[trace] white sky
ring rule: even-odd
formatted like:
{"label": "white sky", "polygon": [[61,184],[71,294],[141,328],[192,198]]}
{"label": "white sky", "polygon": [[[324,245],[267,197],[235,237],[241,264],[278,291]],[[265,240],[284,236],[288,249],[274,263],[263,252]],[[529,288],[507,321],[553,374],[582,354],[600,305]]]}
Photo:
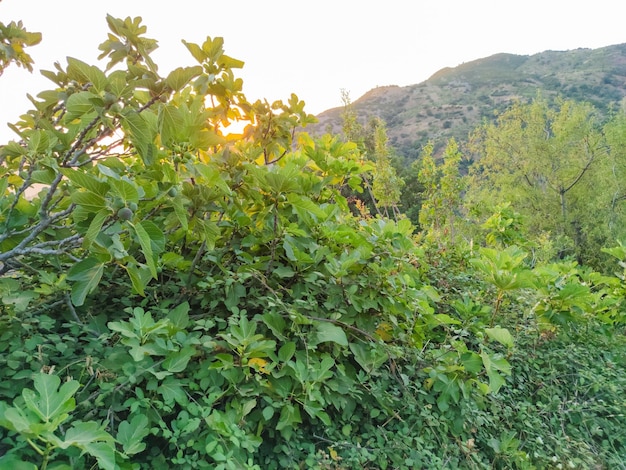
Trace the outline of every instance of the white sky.
{"label": "white sky", "polygon": [[[98,45],[106,39],[107,29],[105,18],[107,13],[117,17],[141,16],[148,29],[147,36],[159,40],[159,47],[154,56],[163,74],[178,66],[195,65],[180,39],[202,44],[206,36],[224,36],[226,53],[247,63],[239,75],[244,79],[244,91],[249,98],[287,99],[292,91],[308,103],[305,109],[314,114],[341,105],[340,89],[347,89],[353,101],[375,86],[416,84],[425,80],[439,69],[499,53],[532,54],[543,51],[601,47],[626,42],[626,5],[620,0],[527,0],[521,1],[493,0],[323,0],[309,1],[287,0],[180,0],[172,1],[140,0],[2,0],[0,4],[0,21],[22,20],[28,30],[43,32],[43,42],[30,50],[38,69],[51,69],[56,60],[65,65],[65,57],[70,56],[96,64]],[[14,120],[30,107],[25,93],[35,94],[54,85],[37,72],[32,74],[12,66],[0,78],[0,142],[14,136],[4,123]]]}

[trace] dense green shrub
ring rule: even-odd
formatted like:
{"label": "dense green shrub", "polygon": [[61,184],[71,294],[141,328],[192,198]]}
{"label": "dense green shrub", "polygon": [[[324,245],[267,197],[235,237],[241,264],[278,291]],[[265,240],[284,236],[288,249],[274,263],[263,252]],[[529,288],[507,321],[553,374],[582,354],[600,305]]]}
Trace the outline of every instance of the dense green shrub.
{"label": "dense green shrub", "polygon": [[[285,103],[247,102],[233,71],[243,63],[224,54],[222,40],[209,38],[201,45],[184,43],[200,65],[177,69],[162,78],[149,55],[157,43],[145,37],[140,20],[107,18],[112,33],[101,48],[109,63],[105,71],[70,58],[67,68],[45,73],[57,87],[38,95],[34,108],[14,126],[21,139],[0,147],[0,273],[0,467],[21,469],[286,468],[551,468],[559,465],[619,468],[624,456],[624,335],[624,278],[603,276],[569,263],[536,267],[508,231],[485,238],[492,247],[476,247],[431,236],[415,238],[411,222],[353,213],[343,193],[361,191],[371,168],[353,145],[328,136],[316,140],[295,131],[312,120],[295,95]],[[241,135],[225,135],[221,127],[232,119],[249,123]],[[624,261],[626,254],[622,245],[606,252]]]}

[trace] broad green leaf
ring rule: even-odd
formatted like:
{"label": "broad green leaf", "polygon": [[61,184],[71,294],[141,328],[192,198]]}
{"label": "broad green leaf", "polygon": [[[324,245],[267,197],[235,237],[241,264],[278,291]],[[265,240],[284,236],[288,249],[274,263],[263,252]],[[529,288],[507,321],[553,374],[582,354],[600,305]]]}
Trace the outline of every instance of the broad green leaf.
{"label": "broad green leaf", "polygon": [[290,278],[294,276],[295,272],[291,267],[287,266],[279,266],[272,271],[273,273],[282,278]]}
{"label": "broad green leaf", "polygon": [[181,110],[176,106],[169,104],[162,105],[159,110],[159,126],[162,142],[166,144],[176,139],[184,133],[185,122]]}
{"label": "broad green leaf", "polygon": [[266,406],[263,410],[262,412],[263,418],[267,421],[269,421],[273,416],[275,412],[274,408],[270,406]]}
{"label": "broad green leaf", "polygon": [[316,326],[316,344],[327,342],[334,342],[343,346],[348,346],[348,342],[347,337],[343,329],[338,326],[328,322],[319,322]]}
{"label": "broad green leaf", "polygon": [[82,246],[84,249],[88,249],[99,234],[102,228],[104,221],[109,217],[110,213],[107,209],[102,209],[97,212],[91,222],[87,231],[84,236]]}
{"label": "broad green leaf", "polygon": [[129,322],[122,321],[118,322],[108,322],[107,327],[112,331],[120,333],[127,338],[138,339],[140,338],[141,333],[136,332],[131,326]]}
{"label": "broad green leaf", "polygon": [[49,422],[58,420],[60,422],[66,419],[68,413],[75,408],[75,401],[73,396],[80,386],[79,382],[73,380],[66,382],[59,388],[61,381],[59,376],[41,373],[34,376],[34,386],[36,391],[28,389],[24,389],[22,393],[26,406],[45,422]]}
{"label": "broad green leaf", "polygon": [[278,422],[276,426],[276,430],[282,431],[288,428],[291,428],[298,424],[302,422],[299,405],[291,404],[285,404],[282,408],[280,417]]}
{"label": "broad green leaf", "polygon": [[146,262],[151,274],[152,278],[157,279],[157,267],[150,236],[141,223],[135,225],[131,225],[134,229],[136,233],[144,255]]}
{"label": "broad green leaf", "polygon": [[282,340],[286,340],[284,332],[287,326],[285,320],[279,313],[268,311],[261,316],[261,319],[277,338]]}
{"label": "broad green leaf", "polygon": [[154,133],[148,121],[147,110],[142,113],[131,113],[125,116],[122,121],[122,125],[129,135],[133,144],[136,148],[145,165],[153,165],[155,158],[155,152],[153,144]]}
{"label": "broad green leaf", "polygon": [[222,65],[227,68],[243,68],[245,63],[243,61],[236,59],[233,58],[224,54],[224,55],[221,56],[220,61],[221,65]]}
{"label": "broad green leaf", "polygon": [[167,317],[172,325],[179,329],[183,330],[188,326],[189,322],[189,314],[190,307],[189,302],[185,301],[173,309],[168,313]]}
{"label": "broad green leaf", "polygon": [[67,73],[68,73],[68,77],[79,82],[87,82],[91,83],[94,89],[99,92],[104,92],[108,82],[104,73],[95,66],[89,65],[75,58],[67,57],[68,64]]}
{"label": "broad green leaf", "polygon": [[514,347],[514,340],[511,334],[508,329],[499,327],[493,328],[486,328],[485,331],[488,337],[509,348]]}
{"label": "broad green leaf", "polygon": [[[145,296],[145,288],[149,282],[151,278],[150,270],[146,267],[139,267],[136,265],[130,263],[124,266],[123,266],[127,272],[131,281],[134,291],[141,296]],[[147,272],[147,275],[144,275],[144,272]]]}
{"label": "broad green leaf", "polygon": [[104,264],[95,258],[91,257],[77,263],[72,267],[68,273],[67,279],[75,282],[72,287],[71,298],[74,305],[79,306],[83,305],[86,297],[91,291],[93,291],[100,281],[104,270]]}
{"label": "broad green leaf", "polygon": [[152,247],[154,253],[159,253],[163,251],[165,247],[165,237],[161,229],[153,222],[149,220],[143,220],[140,224],[144,229],[149,236],[151,241]]}
{"label": "broad green leaf", "polygon": [[194,43],[189,43],[183,39],[182,42],[187,48],[195,59],[201,64],[206,61],[208,57],[201,47]]}
{"label": "broad green leaf", "polygon": [[[33,182],[43,184],[51,184],[56,176],[56,172],[51,168],[45,168],[47,169],[36,170],[32,172],[31,177]],[[0,190],[0,194],[4,193]]]}
{"label": "broad green leaf", "polygon": [[102,425],[94,421],[84,422],[77,421],[73,422],[72,427],[68,429],[65,435],[63,448],[67,448],[69,446],[76,446],[82,448],[87,444],[95,442],[105,442],[114,443],[114,438],[109,433],[104,430]]}
{"label": "broad green leaf", "polygon": [[353,342],[349,344],[349,347],[359,365],[367,372],[371,372],[379,367],[387,361],[389,357],[385,350],[382,348],[372,344],[367,345]]}
{"label": "broad green leaf", "polygon": [[197,130],[191,134],[189,140],[191,145],[196,148],[201,149],[207,150],[215,146],[223,144],[227,142],[227,140],[212,130],[202,129],[204,130]]}
{"label": "broad green leaf", "polygon": [[454,324],[457,325],[461,324],[461,321],[450,316],[446,314],[435,314],[434,317],[439,323],[439,324],[450,325]]}
{"label": "broad green leaf", "polygon": [[168,379],[161,383],[157,390],[161,395],[166,403],[171,403],[175,401],[180,404],[184,404],[188,401],[187,396],[184,390],[180,385],[180,381],[176,379],[172,379],[168,378]]}
{"label": "broad green leaf", "polygon": [[177,196],[171,200],[172,205],[174,209],[176,215],[181,225],[182,229],[186,232],[188,229],[188,212],[183,205],[183,199],[179,196]]}
{"label": "broad green leaf", "polygon": [[206,245],[209,250],[213,249],[218,238],[220,234],[220,230],[218,226],[215,222],[208,220],[200,220],[202,231],[202,238]]}
{"label": "broad green leaf", "polygon": [[[144,309],[140,307],[135,307],[133,310],[133,317],[130,318],[130,323],[134,326],[136,331],[142,336],[150,332],[150,331],[154,331],[157,324],[154,320],[150,311],[144,311]],[[166,321],[160,321],[165,327]]]}
{"label": "broad green leaf", "polygon": [[82,207],[86,211],[90,213],[99,211],[106,208],[106,202],[103,197],[90,192],[76,191],[71,194],[71,199],[73,203]]}
{"label": "broad green leaf", "polygon": [[121,179],[117,180],[115,179],[111,179],[110,182],[112,189],[113,194],[121,198],[127,202],[139,202],[139,193],[135,184],[129,181]]}
{"label": "broad green leaf", "polygon": [[509,363],[504,359],[490,355],[483,351],[480,355],[482,359],[485,369],[489,378],[489,387],[491,392],[497,393],[505,382],[505,378],[497,371],[502,371],[505,375],[510,375],[511,368]]}
{"label": "broad green leaf", "polygon": [[230,195],[232,191],[226,182],[222,173],[218,167],[214,165],[210,164],[197,164],[195,167],[197,171],[201,174],[204,179],[203,183],[209,187],[217,187],[225,193],[225,194]]}
{"label": "broad green leaf", "polygon": [[0,457],[0,468],[8,469],[13,470],[37,470],[37,466],[31,463],[23,461],[16,455],[9,453]]}
{"label": "broad green leaf", "polygon": [[481,357],[477,353],[469,351],[461,355],[461,361],[466,371],[472,374],[477,374],[481,372],[483,368],[483,363]]}
{"label": "broad green leaf", "polygon": [[11,141],[1,148],[2,153],[12,157],[18,157],[27,154],[27,149],[23,147],[14,141]]}
{"label": "broad green leaf", "polygon": [[287,193],[287,199],[290,205],[294,208],[294,212],[298,213],[302,216],[303,214],[307,214],[315,216],[318,220],[322,221],[326,219],[327,215],[325,211],[320,207],[308,198],[295,193]]}
{"label": "broad green leaf", "polygon": [[189,346],[184,348],[177,352],[169,353],[162,365],[164,369],[170,372],[176,373],[181,372],[186,368],[188,363],[191,358],[195,353],[195,348]]}
{"label": "broad green leaf", "polygon": [[28,149],[35,154],[39,154],[45,152],[48,148],[50,140],[46,132],[39,129],[32,132],[28,140]]}
{"label": "broad green leaf", "polygon": [[90,112],[94,109],[94,105],[92,101],[97,96],[87,91],[81,91],[73,94],[67,99],[66,108],[67,111],[64,118],[66,123],[70,123],[75,120]]}
{"label": "broad green leaf", "polygon": [[85,444],[82,446],[83,450],[97,459],[100,469],[105,470],[114,470],[118,467],[115,462],[115,449],[113,443],[97,442]]}
{"label": "broad green leaf", "polygon": [[146,416],[141,414],[133,417],[130,423],[127,421],[123,421],[119,424],[118,431],[116,438],[119,443],[123,446],[124,453],[129,456],[142,452],[146,448],[146,444],[142,441],[149,433],[148,420]]}
{"label": "broad green leaf", "polygon": [[198,66],[191,67],[180,67],[174,70],[169,74],[165,80],[166,85],[170,87],[174,91],[180,91],[189,81],[202,73],[203,71],[202,67]]}
{"label": "broad green leaf", "polygon": [[296,346],[295,343],[290,341],[283,344],[278,352],[278,359],[282,362],[286,362],[290,360],[293,356],[296,350]]}
{"label": "broad green leaf", "polygon": [[257,404],[257,400],[255,399],[251,399],[247,401],[242,405],[241,418],[242,416],[242,418],[246,416],[255,408]]}
{"label": "broad green leaf", "polygon": [[87,190],[87,191],[99,196],[105,196],[111,187],[105,182],[101,181],[79,169],[61,168],[59,171],[69,180],[76,185]]}
{"label": "broad green leaf", "polygon": [[32,421],[21,408],[10,407],[5,410],[0,420],[1,425],[9,430],[13,430],[23,434],[36,434],[36,432],[32,430],[33,425],[37,425],[38,423]]}

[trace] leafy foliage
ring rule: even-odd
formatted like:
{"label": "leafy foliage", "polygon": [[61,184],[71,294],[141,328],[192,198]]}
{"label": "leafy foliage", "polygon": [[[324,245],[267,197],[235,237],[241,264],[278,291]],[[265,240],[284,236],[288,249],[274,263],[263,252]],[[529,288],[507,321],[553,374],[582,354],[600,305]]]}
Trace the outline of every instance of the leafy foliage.
{"label": "leafy foliage", "polygon": [[34,70],[32,66],[33,62],[31,57],[24,49],[27,47],[31,47],[41,42],[41,34],[27,31],[24,27],[21,21],[17,22],[12,22],[6,25],[0,21],[0,77],[9,65],[13,63],[20,67],[23,67],[30,71]]}
{"label": "leafy foliage", "polygon": [[[528,263],[527,247],[513,245],[519,225],[505,210],[485,228],[492,246],[475,250],[472,244],[414,236],[415,227],[397,212],[392,219],[352,209],[348,195],[362,192],[387,167],[384,133],[377,134],[378,166],[366,163],[363,145],[328,136],[315,139],[298,130],[314,120],[294,94],[286,101],[248,103],[234,71],[244,63],[225,54],[221,37],[185,46],[199,65],[178,68],[161,77],[150,55],[157,45],[138,18],[106,18],[111,32],[101,47],[104,70],[73,58],[45,74],[56,86],[36,96],[33,109],[12,126],[19,139],[0,148],[0,274],[0,372],[0,466],[23,468],[339,468],[534,468],[558,463],[619,465],[624,449],[621,379],[612,369],[623,364],[624,276],[606,276],[567,262],[550,265]],[[442,175],[429,185],[440,208],[459,200],[458,149],[451,144]],[[575,352],[581,379],[566,381],[568,420],[557,414],[561,381],[545,364],[569,371],[561,351]],[[585,357],[578,333],[592,334],[597,355]],[[224,126],[234,120],[246,123],[241,134],[225,134]],[[622,244],[606,252],[624,262]],[[546,382],[549,394],[537,393],[538,380]],[[537,414],[549,417],[549,424],[536,425]],[[617,432],[605,435],[595,424]],[[556,445],[550,455],[542,442]],[[600,399],[613,411],[604,413]]]}

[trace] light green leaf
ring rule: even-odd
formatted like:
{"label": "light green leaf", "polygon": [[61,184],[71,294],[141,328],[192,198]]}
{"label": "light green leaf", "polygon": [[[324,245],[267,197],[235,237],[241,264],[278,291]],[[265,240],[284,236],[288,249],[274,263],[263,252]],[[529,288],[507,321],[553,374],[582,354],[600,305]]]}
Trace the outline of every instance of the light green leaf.
{"label": "light green leaf", "polygon": [[472,374],[477,374],[481,372],[483,367],[483,363],[481,357],[476,353],[471,351],[464,353],[461,357],[461,361],[466,371]]}
{"label": "light green leaf", "polygon": [[448,325],[454,324],[458,325],[462,322],[446,314],[435,314],[434,317],[439,323],[439,324],[443,324]]}
{"label": "light green leaf", "polygon": [[185,301],[173,309],[168,313],[167,317],[172,325],[179,329],[184,329],[188,326],[189,322],[189,317],[188,313],[190,309],[189,302]]}
{"label": "light green leaf", "polygon": [[328,322],[319,322],[316,326],[316,344],[327,342],[334,342],[343,346],[348,346],[348,342],[347,337],[343,329],[338,326]]}
{"label": "light green leaf", "polygon": [[59,376],[40,373],[34,376],[34,385],[36,392],[29,389],[24,389],[22,393],[26,406],[38,416],[43,421],[47,423],[53,421],[61,422],[67,418],[67,414],[75,408],[75,401],[73,396],[80,386],[79,382],[72,380],[64,383],[59,390],[60,380]]}
{"label": "light green leaf", "polygon": [[37,466],[31,463],[23,461],[17,456],[11,453],[0,456],[0,468],[15,470],[37,470]]}
{"label": "light green leaf", "polygon": [[120,333],[124,336],[128,338],[139,339],[140,337],[140,333],[138,334],[131,326],[129,322],[122,321],[120,322],[108,322],[107,327],[112,331]]}
{"label": "light green leaf", "polygon": [[244,61],[238,60],[224,54],[224,55],[221,56],[220,60],[220,64],[227,68],[241,68],[245,65]]}
{"label": "light green leaf", "polygon": [[147,165],[152,165],[154,162],[154,151],[153,142],[154,134],[149,123],[148,122],[145,110],[143,114],[135,113],[131,113],[125,116],[122,121],[123,127],[130,136],[132,142],[143,161]]}
{"label": "light green leaf", "polygon": [[181,386],[178,380],[171,379],[167,378],[169,379],[160,384],[157,391],[161,394],[163,398],[166,403],[171,403],[175,401],[179,403],[183,404],[187,402],[187,397],[185,392]]}
{"label": "light green leaf", "polygon": [[174,70],[169,74],[165,80],[166,85],[170,87],[174,91],[180,91],[189,81],[202,73],[203,71],[202,67],[198,66],[191,67],[180,67]]}
{"label": "light green leaf", "polygon": [[202,64],[208,57],[206,53],[197,44],[193,43],[189,43],[184,40],[182,40],[183,43],[198,62]]}
{"label": "light green leaf", "polygon": [[104,268],[104,264],[95,258],[91,257],[77,263],[72,267],[68,273],[67,279],[71,281],[76,281],[72,287],[71,298],[74,305],[79,306],[83,305],[85,299],[88,294],[93,291],[100,281]]}
{"label": "light green leaf", "polygon": [[[142,296],[145,296],[145,288],[149,282],[151,278],[150,269],[144,266],[138,267],[137,265],[128,263],[130,264],[123,266],[126,270],[132,283],[133,289],[136,293]],[[144,275],[145,272],[148,275]]]}
{"label": "light green leaf", "polygon": [[101,92],[105,90],[108,82],[104,73],[96,67],[90,65],[75,58],[67,57],[68,64],[67,73],[70,78],[79,82],[87,82],[91,83],[96,91]]}
{"label": "light green leaf", "polygon": [[149,236],[152,244],[152,249],[154,253],[159,253],[163,251],[165,247],[165,237],[161,229],[153,222],[149,220],[143,220],[140,224],[144,229]]}
{"label": "light green leaf", "polygon": [[176,373],[181,372],[186,368],[188,363],[191,358],[195,353],[195,348],[189,346],[184,348],[177,352],[169,353],[163,363],[163,368],[170,372]]}
{"label": "light green leaf", "polygon": [[242,409],[241,416],[242,418],[246,416],[255,408],[257,404],[257,400],[255,399],[251,399],[249,400],[243,404]]}
{"label": "light green leaf", "polygon": [[97,459],[100,469],[105,470],[114,470],[117,468],[115,462],[115,449],[113,444],[101,442],[87,443],[83,446],[83,450]]}
{"label": "light green leaf", "polygon": [[87,191],[99,196],[105,196],[111,187],[105,182],[101,181],[79,169],[60,168],[60,172],[69,180],[76,185],[87,190]]}
{"label": "light green leaf", "polygon": [[290,360],[293,356],[296,350],[296,346],[294,342],[285,342],[281,347],[278,352],[278,359],[282,362],[286,362]]}
{"label": "light green leaf", "polygon": [[295,193],[287,193],[287,200],[294,210],[294,212],[298,213],[302,216],[304,214],[314,215],[318,220],[322,221],[326,219],[327,215],[325,211],[318,205],[308,198]]}
{"label": "light green leaf", "polygon": [[262,315],[262,320],[265,324],[272,332],[277,338],[282,340],[286,340],[285,334],[283,334],[286,328],[286,323],[283,317],[279,314],[275,312],[269,311]]}
{"label": "light green leaf", "polygon": [[68,99],[66,105],[66,113],[64,118],[66,123],[70,123],[75,120],[90,112],[95,108],[92,100],[99,97],[87,91],[83,91],[72,94]]}
{"label": "light green leaf", "polygon": [[157,279],[157,266],[152,247],[152,243],[149,235],[142,224],[140,223],[136,225],[131,225],[134,229],[137,235],[140,244],[148,267],[150,271],[152,278]]}
{"label": "light green leaf", "polygon": [[27,154],[27,149],[23,147],[15,141],[9,141],[2,149],[3,153],[9,156],[14,157],[18,157]]}
{"label": "light green leaf", "polygon": [[44,130],[36,130],[29,136],[28,143],[28,149],[35,154],[39,154],[45,151],[49,147],[50,140],[47,134]]}
{"label": "light green leaf", "polygon": [[87,231],[84,236],[82,247],[87,250],[92,244],[95,239],[99,234],[102,228],[104,221],[108,218],[110,214],[107,209],[102,209],[97,212],[91,222]]}
{"label": "light green leaf", "polygon": [[206,245],[209,250],[213,249],[216,241],[220,234],[220,230],[216,223],[212,221],[208,220],[200,220],[201,225],[202,229],[202,238]]}
{"label": "light green leaf", "polygon": [[485,369],[489,378],[489,388],[492,393],[497,393],[501,387],[505,384],[505,378],[498,372],[499,370],[508,375],[510,374],[510,364],[504,359],[499,359],[490,355],[485,352],[481,352],[480,356],[481,356]]}
{"label": "light green leaf", "polygon": [[[46,169],[37,170],[33,171],[31,175],[32,181],[36,183],[47,184],[51,184],[56,176],[55,171],[51,168],[44,168]],[[0,190],[0,195],[4,192]]]}
{"label": "light green leaf", "polygon": [[211,164],[196,164],[195,167],[206,181],[202,182],[208,187],[212,187],[216,186],[226,194],[230,195],[232,191],[225,180],[223,174],[219,168],[215,165]]}
{"label": "light green leaf", "polygon": [[114,439],[110,434],[103,429],[102,425],[94,421],[84,422],[76,421],[66,433],[65,436],[63,448],[67,448],[69,446],[76,446],[83,449],[86,444],[94,442],[106,442],[113,443]]}
{"label": "light green leaf", "polygon": [[511,334],[508,329],[499,327],[493,328],[486,328],[485,331],[488,337],[509,348],[514,348],[514,340]]}
{"label": "light green leaf", "polygon": [[350,343],[349,347],[359,365],[367,372],[369,373],[376,369],[388,360],[388,355],[383,348],[372,345],[366,345],[358,343]]}
{"label": "light green leaf", "polygon": [[80,206],[89,213],[96,212],[106,208],[106,203],[103,197],[90,192],[75,191],[71,195],[71,199],[73,203]]}
{"label": "light green leaf", "polygon": [[290,278],[294,276],[295,272],[291,267],[287,266],[279,266],[272,271],[273,273],[282,278]]}
{"label": "light green leaf", "polygon": [[39,423],[33,423],[26,415],[22,409],[13,407],[10,407],[5,410],[0,420],[0,423],[9,430],[13,430],[23,434],[36,434],[30,427]]}
{"label": "light green leaf", "polygon": [[171,200],[172,205],[183,230],[186,231],[188,230],[188,213],[183,204],[182,198],[179,196],[177,196]]}
{"label": "light green leaf", "polygon": [[127,421],[123,421],[119,424],[117,436],[117,440],[123,447],[124,453],[130,456],[141,452],[146,448],[146,444],[142,441],[149,433],[148,420],[145,415],[135,415],[130,423]]}
{"label": "light green leaf", "polygon": [[112,189],[113,194],[120,197],[126,202],[133,202],[137,203],[139,200],[139,193],[135,184],[129,181],[121,179],[111,179],[110,181]]}
{"label": "light green leaf", "polygon": [[226,143],[227,141],[224,137],[219,135],[212,130],[203,129],[205,130],[198,130],[192,133],[189,140],[191,145],[196,148],[207,150],[212,147],[222,144]]}
{"label": "light green leaf", "polygon": [[159,130],[160,128],[162,142],[165,144],[175,139],[183,133],[185,124],[182,113],[178,107],[168,104],[164,104],[159,110]]}

